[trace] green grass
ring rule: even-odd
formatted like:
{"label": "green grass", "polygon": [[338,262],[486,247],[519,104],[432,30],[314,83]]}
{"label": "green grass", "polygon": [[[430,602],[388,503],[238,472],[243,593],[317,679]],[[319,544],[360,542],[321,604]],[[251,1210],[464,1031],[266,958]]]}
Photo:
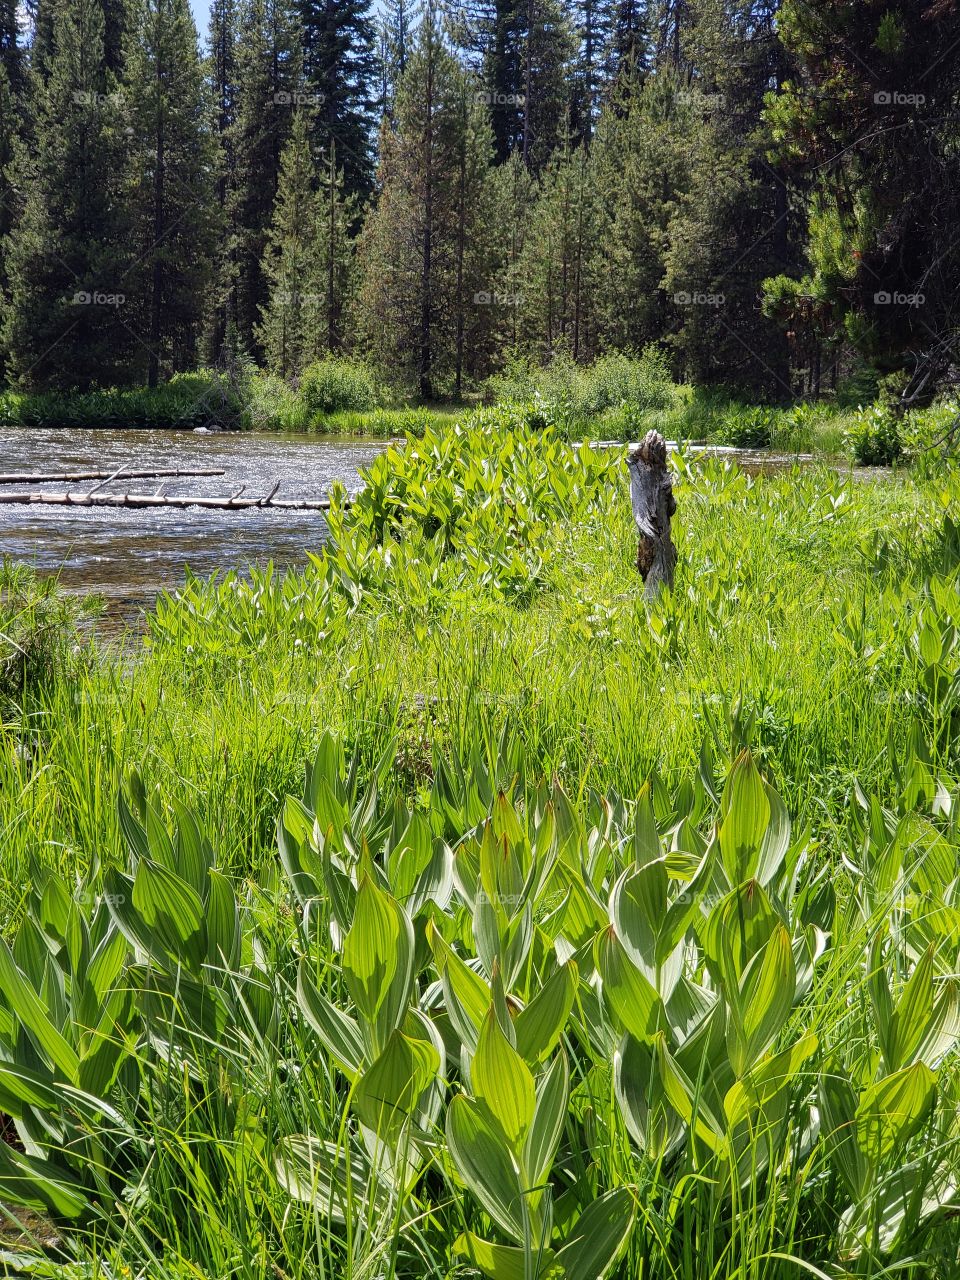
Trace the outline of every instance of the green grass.
{"label": "green grass", "polygon": [[[499,1136],[476,1166],[450,1146],[450,1110],[509,1129],[508,1087],[569,1069],[556,1152],[543,1178],[553,1200],[553,1233],[542,1201],[531,1200],[527,1258],[502,1274],[534,1277],[533,1236],[559,1250],[592,1203],[633,1228],[611,1275],[638,1280],[791,1280],[798,1275],[952,1277],[960,1236],[953,1210],[937,1210],[960,1166],[957,1125],[957,699],[960,682],[960,479],[944,469],[929,481],[904,471],[866,482],[817,466],[753,478],[723,462],[680,456],[676,483],[679,568],[674,593],[644,601],[621,454],[568,447],[549,430],[506,429],[502,410],[483,410],[461,427],[431,429],[376,461],[357,504],[331,512],[334,545],[302,572],[191,582],[156,609],[145,648],[39,672],[5,711],[0,750],[0,890],[18,964],[68,1043],[78,1045],[93,1016],[80,937],[140,937],[136,959],[122,945],[105,1059],[119,1063],[115,1079],[92,1077],[114,1111],[94,1127],[67,1101],[14,1098],[0,1062],[2,1095],[42,1154],[68,1169],[85,1203],[48,1275],[397,1277],[475,1275],[454,1243],[465,1232],[511,1247],[523,1242],[492,1204]],[[659,1022],[643,957],[667,918],[681,931],[683,979],[718,1001],[727,1027],[686,1047],[676,1007]],[[576,1003],[562,1015],[560,1045],[524,1058],[496,1037],[575,954]],[[371,1004],[362,973],[392,973],[407,927],[393,900],[410,906],[416,984],[395,997],[406,1039],[376,1071],[391,1029]],[[328,1157],[294,1136],[339,1142],[355,1165],[347,1224],[313,1184]],[[313,991],[360,1027],[364,1051],[355,1071],[338,1057]],[[1,1057],[50,1071],[48,1053],[0,1007]],[[380,1104],[396,1081],[416,1081],[423,1131],[392,1123]],[[235,894],[243,943],[231,956],[190,950],[215,935]],[[769,1018],[745,1050],[735,1028],[769,1001]],[[209,899],[211,854],[234,892]],[[362,1145],[358,1123],[382,1127],[380,1157]],[[402,1186],[391,1172],[406,1141],[412,1179]],[[449,960],[438,938],[474,965],[474,981]],[[467,1072],[463,1043],[495,1065]],[[738,1078],[750,1126],[732,1124]],[[473,989],[486,1033],[459,1006]],[[173,934],[200,897],[200,925]],[[582,1232],[600,1247],[605,1230],[594,1220]],[[441,1036],[430,1049],[424,1015]],[[341,943],[355,924],[363,945]]]}

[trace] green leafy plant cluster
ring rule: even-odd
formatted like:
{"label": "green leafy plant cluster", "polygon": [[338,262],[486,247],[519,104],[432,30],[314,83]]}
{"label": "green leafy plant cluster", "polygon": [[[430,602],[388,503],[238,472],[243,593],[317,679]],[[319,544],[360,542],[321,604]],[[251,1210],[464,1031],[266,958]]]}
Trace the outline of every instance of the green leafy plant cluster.
{"label": "green leafy plant cluster", "polygon": [[48,392],[28,393],[0,390],[0,426],[99,428],[160,428],[190,430],[199,427],[235,429],[241,425],[245,399],[243,387],[217,371],[203,370],[193,373],[178,374],[157,388],[108,389],[85,392]]}
{"label": "green leafy plant cluster", "polygon": [[[559,783],[539,776],[519,739],[506,735],[490,751],[436,757],[426,801],[411,808],[390,791],[396,742],[369,768],[325,734],[299,797],[287,797],[277,827],[282,882],[243,893],[217,868],[213,844],[189,809],[148,793],[138,774],[118,803],[127,866],[93,871],[78,893],[51,871],[39,877],[12,945],[0,943],[0,1106],[13,1119],[19,1144],[0,1147],[0,1195],[57,1220],[75,1246],[125,1230],[119,1203],[141,1205],[140,1248],[189,1247],[192,1217],[226,1189],[246,1188],[242,1213],[259,1224],[265,1261],[285,1271],[293,1239],[313,1238],[329,1266],[357,1275],[386,1257],[396,1278],[474,1269],[495,1280],[599,1280],[613,1274],[675,1275],[695,1233],[736,1273],[774,1241],[773,1264],[878,1269],[889,1257],[923,1253],[958,1201],[955,1049],[960,1036],[956,860],[960,833],[956,805],[941,783],[929,817],[902,799],[893,811],[855,787],[843,874],[821,861],[809,831],[797,828],[747,750],[719,769],[709,751],[676,793],[652,777],[633,803],[612,790],[573,802]],[[167,1196],[164,1244],[153,1236],[152,1202]]]}
{"label": "green leafy plant cluster", "polygon": [[372,411],[382,403],[383,393],[377,385],[372,371],[362,362],[335,357],[328,357],[307,367],[300,376],[299,389],[307,414],[312,418],[345,410]]}

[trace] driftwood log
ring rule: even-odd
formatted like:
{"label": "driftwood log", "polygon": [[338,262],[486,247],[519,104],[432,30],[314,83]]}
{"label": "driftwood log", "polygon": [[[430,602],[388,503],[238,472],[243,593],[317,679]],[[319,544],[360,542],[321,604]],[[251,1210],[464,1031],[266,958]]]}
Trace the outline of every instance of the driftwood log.
{"label": "driftwood log", "polygon": [[667,452],[665,440],[658,432],[650,431],[642,441],[629,449],[627,464],[630,474],[632,507],[639,535],[637,567],[645,583],[645,594],[648,599],[654,598],[662,586],[672,588],[677,555],[671,536],[671,520],[676,510],[671,477],[667,465]]}
{"label": "driftwood log", "polygon": [[0,492],[0,504],[49,505],[79,507],[107,507],[133,509],[171,508],[183,509],[193,507],[232,511],[266,508],[289,510],[328,511],[331,504],[329,500],[314,501],[274,498],[272,494],[260,498],[239,496],[242,490],[238,490],[235,494],[225,497],[188,496],[176,497],[159,494],[113,494],[98,492],[72,492],[60,493],[38,492]]}
{"label": "driftwood log", "polygon": [[71,483],[92,480],[122,480],[170,477],[194,477],[221,476],[225,474],[224,469],[191,469],[163,468],[161,469],[112,472],[101,470],[70,472],[50,474],[20,472],[0,473],[0,485],[13,484]]}

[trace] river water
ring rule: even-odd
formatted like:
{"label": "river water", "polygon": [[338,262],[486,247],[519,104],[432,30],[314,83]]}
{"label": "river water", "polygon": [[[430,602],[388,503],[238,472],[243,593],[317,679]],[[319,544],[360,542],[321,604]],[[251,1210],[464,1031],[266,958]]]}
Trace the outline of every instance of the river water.
{"label": "river water", "polygon": [[[65,589],[104,595],[109,618],[133,620],[161,589],[181,584],[186,566],[200,575],[272,561],[280,567],[304,562],[306,550],[320,547],[327,533],[323,513],[282,510],[218,511],[214,509],[134,510],[0,504],[0,555],[28,562],[44,572],[58,573]],[[354,493],[359,486],[358,472],[385,447],[386,442],[335,437],[229,433],[203,435],[155,430],[0,429],[0,472],[57,472],[118,469],[223,468],[224,476],[166,479],[164,493],[174,495],[226,496],[245,484],[244,496],[264,496],[279,479],[278,497],[316,499],[325,497],[336,479]],[[106,486],[104,492],[153,493],[161,480],[124,480]],[[96,481],[41,486],[5,485],[4,490],[44,488],[54,491],[88,491]]]}

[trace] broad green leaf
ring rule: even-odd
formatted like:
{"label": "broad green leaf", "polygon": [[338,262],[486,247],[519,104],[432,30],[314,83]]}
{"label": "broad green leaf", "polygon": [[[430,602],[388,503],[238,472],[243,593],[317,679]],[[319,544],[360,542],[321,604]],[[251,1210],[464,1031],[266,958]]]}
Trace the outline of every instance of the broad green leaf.
{"label": "broad green leaf", "polygon": [[783,925],[778,925],[761,953],[757,953],[749,963],[736,993],[729,993],[731,1012],[727,1036],[731,1064],[737,1076],[742,1076],[753,1067],[772,1044],[785,1025],[791,1013],[796,987],[796,974],[789,934]]}
{"label": "broad green leaf", "polygon": [[479,1238],[467,1231],[455,1241],[452,1252],[455,1256],[464,1258],[491,1280],[564,1280],[564,1269],[555,1263],[555,1256],[552,1250],[544,1249],[539,1255],[535,1255],[535,1271],[532,1277],[526,1269],[527,1251],[523,1248],[493,1244]]}
{"label": "broad green leaf", "polygon": [[204,956],[204,908],[199,893],[166,866],[142,857],[138,863],[132,891],[132,906],[142,920],[145,934],[151,942],[150,950],[153,955],[159,948],[173,960],[198,973]]}
{"label": "broad green leaf", "polygon": [[383,1052],[361,1076],[353,1094],[353,1107],[362,1122],[389,1146],[395,1146],[401,1130],[416,1109],[422,1095],[434,1080],[440,1065],[440,1057],[433,1045],[426,1040],[409,1038],[396,1029],[391,1035]]}
{"label": "broad green leaf", "polygon": [[848,1078],[835,1063],[821,1072],[819,1080],[819,1097],[821,1116],[821,1129],[829,1154],[851,1197],[859,1202],[866,1192],[871,1176],[871,1163],[858,1145],[856,1129],[857,1096]]}
{"label": "broad green leaf", "polygon": [[[773,1101],[783,1095],[795,1078],[800,1068],[816,1051],[818,1041],[815,1035],[808,1033],[789,1048],[760,1062],[732,1085],[724,1098],[724,1110],[730,1130],[759,1113],[759,1123],[763,1124],[763,1114]],[[751,1123],[756,1129],[758,1122],[755,1118]]]}
{"label": "broad green leaf", "polygon": [[899,1150],[923,1125],[933,1105],[936,1094],[936,1076],[923,1063],[916,1063],[869,1086],[862,1094],[856,1111],[855,1128],[857,1145],[874,1168],[895,1150]]}
{"label": "broad green leaf", "polygon": [[414,936],[411,922],[395,901],[364,874],[358,891],[352,926],[344,939],[343,954],[344,977],[361,1017],[361,1026],[377,1053],[382,1052],[390,1033],[400,1025],[408,1005],[413,979]]}
{"label": "broad green leaf", "polygon": [[532,1124],[535,1107],[535,1086],[530,1070],[503,1033],[492,1004],[484,1020],[470,1067],[470,1077],[473,1093],[501,1131],[509,1147],[515,1152],[519,1150]]}
{"label": "broad green leaf", "polygon": [[71,1081],[77,1082],[79,1060],[76,1052],[54,1024],[39,995],[27,981],[17,966],[8,944],[0,937],[0,990],[17,1019],[21,1022],[37,1047],[55,1070]]}
{"label": "broad green leaf", "polygon": [[502,1138],[484,1117],[478,1106],[462,1094],[453,1099],[447,1111],[446,1132],[448,1150],[459,1175],[494,1222],[516,1242],[523,1243],[524,1237],[522,1194],[518,1165]]}
{"label": "broad green leaf", "polygon": [[300,962],[297,990],[298,1001],[308,1021],[317,1033],[327,1050],[349,1076],[355,1077],[360,1071],[364,1056],[363,1038],[355,1020],[335,1005],[326,1000],[317,989],[305,959]]}
{"label": "broad green leaf", "polygon": [[932,1021],[934,1004],[934,987],[933,982],[935,949],[932,944],[920,958],[897,1000],[886,1038],[887,1065],[888,1071],[895,1071],[911,1063]]}
{"label": "broad green leaf", "polygon": [[625,1029],[637,1040],[650,1039],[662,1024],[664,1016],[663,1005],[656,990],[636,967],[614,931],[611,927],[599,938],[597,946],[597,966],[602,978],[604,1000]]}
{"label": "broad green leaf", "polygon": [[757,871],[762,843],[770,821],[770,803],[766,788],[749,751],[744,750],[735,762],[725,787],[722,803],[723,818],[719,830],[719,840],[722,860],[732,886],[736,887],[753,878]]}
{"label": "broad green leaf", "polygon": [[389,1211],[389,1190],[386,1183],[372,1176],[367,1157],[357,1148],[348,1153],[334,1142],[307,1135],[296,1135],[280,1140],[275,1161],[276,1179],[290,1197],[330,1216],[336,1222],[357,1221],[378,1210]]}
{"label": "broad green leaf", "polygon": [[241,944],[241,927],[235,892],[230,882],[222,873],[212,869],[208,871],[209,885],[206,902],[207,962],[217,968],[231,969],[239,963]]}
{"label": "broad green leaf", "polygon": [[544,1060],[555,1048],[565,1028],[577,990],[578,970],[576,963],[570,960],[555,971],[528,1004],[519,1012],[514,1021],[517,1052],[531,1065]]}
{"label": "broad green leaf", "polygon": [[490,1005],[490,990],[482,978],[469,967],[448,944],[431,920],[427,926],[427,935],[441,979],[444,992],[446,1011],[458,1034],[471,1052],[475,1050],[480,1029]]}
{"label": "broad green leaf", "polygon": [[616,1263],[633,1229],[635,1206],[633,1195],[623,1187],[612,1191],[590,1203],[578,1219],[572,1235],[556,1255],[556,1261],[562,1265],[566,1280],[604,1280]]}
{"label": "broad green leaf", "polygon": [[534,1189],[542,1188],[549,1175],[566,1118],[569,1087],[569,1075],[565,1053],[561,1052],[552,1062],[537,1087],[534,1117],[524,1146],[522,1163],[529,1186]]}
{"label": "broad green leaf", "polygon": [[627,1033],[614,1057],[614,1082],[617,1101],[629,1132],[639,1146],[655,1160],[665,1156],[682,1137],[683,1125],[679,1115],[668,1102],[659,1070],[650,1043],[637,1041]]}

